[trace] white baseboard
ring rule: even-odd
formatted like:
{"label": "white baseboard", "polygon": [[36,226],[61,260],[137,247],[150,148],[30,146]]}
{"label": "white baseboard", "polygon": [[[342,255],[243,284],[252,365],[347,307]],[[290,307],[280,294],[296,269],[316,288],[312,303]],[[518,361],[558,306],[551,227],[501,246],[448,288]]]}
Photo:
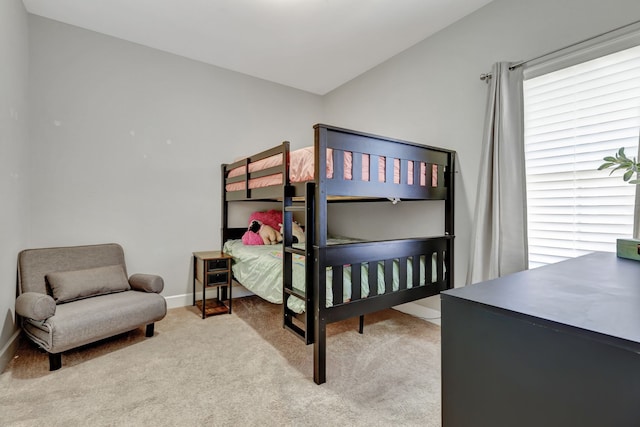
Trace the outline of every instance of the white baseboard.
{"label": "white baseboard", "polygon": [[393,307],[393,308],[397,310],[414,316],[438,325],[441,325],[441,315],[440,311],[436,310],[417,304],[413,302],[403,304]]}
{"label": "white baseboard", "polygon": [[[177,295],[165,297],[167,304],[168,309],[176,308],[193,305],[193,293],[186,293],[188,294]],[[235,281],[233,285],[232,296],[234,299],[236,298],[254,295],[254,294],[243,287],[236,282]],[[201,291],[196,294],[197,299],[201,299],[202,295]],[[215,292],[215,288],[212,288],[209,292],[213,294]],[[209,297],[215,297],[215,295],[206,295],[208,299]]]}
{"label": "white baseboard", "polygon": [[12,336],[10,337],[8,341],[0,351],[0,373],[4,372],[9,363],[15,355],[16,351],[19,341],[20,334],[20,330],[16,330]]}

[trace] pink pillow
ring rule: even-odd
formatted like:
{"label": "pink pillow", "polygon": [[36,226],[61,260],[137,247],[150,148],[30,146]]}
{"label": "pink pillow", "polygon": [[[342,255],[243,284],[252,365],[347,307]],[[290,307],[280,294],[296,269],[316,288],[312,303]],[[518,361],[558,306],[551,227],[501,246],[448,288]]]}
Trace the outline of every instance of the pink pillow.
{"label": "pink pillow", "polygon": [[242,241],[244,245],[264,245],[263,240],[261,236],[257,233],[247,230],[242,237]]}

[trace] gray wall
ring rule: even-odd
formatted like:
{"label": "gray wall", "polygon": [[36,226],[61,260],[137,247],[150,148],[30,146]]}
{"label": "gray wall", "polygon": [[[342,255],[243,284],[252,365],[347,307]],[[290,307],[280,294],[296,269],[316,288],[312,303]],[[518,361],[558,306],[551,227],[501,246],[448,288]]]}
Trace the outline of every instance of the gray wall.
{"label": "gray wall", "polygon": [[28,185],[26,160],[28,136],[27,118],[28,64],[28,33],[27,14],[20,0],[2,0],[0,4],[0,57],[2,61],[0,68],[0,197],[1,201],[0,218],[0,373],[13,355],[17,327],[14,320],[14,304],[16,292],[16,263],[17,253],[26,246],[29,218],[27,206]]}
{"label": "gray wall", "polygon": [[30,122],[31,234],[29,243],[31,247],[117,242],[123,245],[129,271],[161,274],[165,280],[165,294],[171,306],[189,301],[191,252],[220,248],[220,164],[275,145],[286,139],[295,147],[313,144],[313,123],[321,120],[321,100],[319,96],[275,84],[36,16],[30,16],[30,104],[32,113]]}
{"label": "gray wall", "polygon": [[[479,74],[490,71],[493,62],[525,60],[545,53],[640,19],[640,3],[636,0],[613,0],[605,2],[593,0],[496,0],[486,6],[325,96],[326,120],[331,124],[453,149],[458,152],[458,172],[456,182],[456,285],[464,285],[466,275],[478,172],[487,89],[486,84],[479,80]],[[438,296],[423,303],[437,306]]]}

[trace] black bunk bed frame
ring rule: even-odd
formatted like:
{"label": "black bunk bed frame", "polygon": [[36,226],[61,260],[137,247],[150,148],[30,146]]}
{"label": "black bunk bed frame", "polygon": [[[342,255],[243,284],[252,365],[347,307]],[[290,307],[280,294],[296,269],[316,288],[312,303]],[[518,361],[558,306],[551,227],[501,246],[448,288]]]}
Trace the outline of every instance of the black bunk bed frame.
{"label": "black bunk bed frame", "polygon": [[[455,151],[416,144],[321,124],[316,124],[315,129],[315,178],[313,182],[291,183],[289,179],[289,143],[285,142],[275,147],[231,164],[222,164],[222,244],[229,239],[240,239],[246,228],[229,228],[229,203],[237,201],[282,201],[283,215],[283,327],[293,332],[307,344],[314,344],[314,380],[318,385],[326,382],[326,328],[329,323],[359,316],[361,334],[365,314],[435,295],[454,286],[454,191]],[[333,202],[364,201],[388,201],[389,197],[404,200],[444,200],[444,235],[439,236],[333,245],[327,245],[327,204]],[[378,262],[382,265],[385,290],[381,293],[372,285],[368,296],[363,297],[361,289],[361,266],[367,262],[376,267],[368,269],[368,280],[370,284],[378,284]],[[305,256],[306,293],[292,283],[293,253]],[[294,212],[301,212],[305,219],[306,242],[303,249],[293,246],[292,224]],[[283,184],[267,187],[250,189],[248,180],[281,173]],[[249,164],[276,155],[282,155],[283,164],[255,172],[249,172]],[[351,299],[343,302],[343,267],[351,265]],[[287,301],[292,295],[305,301],[305,312],[299,316],[287,307]],[[327,267],[333,269],[332,279],[333,305],[326,308]],[[352,152],[353,179],[344,179],[344,152]],[[363,160],[362,154],[369,154],[370,180],[361,180],[360,172]],[[333,178],[326,177],[327,148],[333,149]],[[378,182],[378,159],[385,157],[385,182]],[[390,159],[400,159],[401,181],[394,184],[394,162]],[[427,165],[427,186],[420,186],[420,163]],[[437,165],[437,185],[430,186],[430,165]],[[397,264],[399,285],[397,291],[392,289],[394,260]],[[243,182],[244,188],[238,191],[226,191],[226,183]],[[228,178],[229,171],[241,166],[246,167],[244,175]],[[409,162],[413,162],[413,184],[409,185],[406,172]],[[431,257],[436,254],[436,280],[432,281]],[[421,259],[425,266],[424,284],[420,285],[419,273]],[[413,277],[407,277],[407,261],[412,263]]]}

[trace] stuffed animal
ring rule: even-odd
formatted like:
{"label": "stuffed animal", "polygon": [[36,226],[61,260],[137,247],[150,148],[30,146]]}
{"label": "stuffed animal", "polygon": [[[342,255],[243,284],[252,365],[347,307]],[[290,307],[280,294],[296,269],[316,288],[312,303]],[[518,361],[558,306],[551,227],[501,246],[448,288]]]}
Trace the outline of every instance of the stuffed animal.
{"label": "stuffed animal", "polygon": [[262,239],[265,245],[269,245],[276,244],[282,241],[282,237],[281,233],[276,230],[268,225],[263,224],[260,228],[258,233]]}
{"label": "stuffed animal", "polygon": [[[293,242],[296,243],[304,243],[305,241],[305,236],[304,231],[300,225],[295,221],[294,220],[292,230],[293,238]],[[280,228],[279,229],[281,234],[283,234],[283,225],[279,224]]]}
{"label": "stuffed animal", "polygon": [[275,210],[265,211],[255,212],[250,215],[249,222],[249,226],[242,238],[243,244],[248,245],[261,245],[276,244],[283,240],[282,239],[281,233],[277,231],[283,219],[281,211]]}
{"label": "stuffed animal", "polygon": [[[283,225],[282,227],[283,216],[281,211],[275,210],[263,211],[255,212],[250,215],[248,228],[242,237],[243,244],[248,245],[270,245],[280,243],[282,239]],[[294,221],[292,231],[294,243],[305,243],[305,234],[303,229],[298,223]]]}

